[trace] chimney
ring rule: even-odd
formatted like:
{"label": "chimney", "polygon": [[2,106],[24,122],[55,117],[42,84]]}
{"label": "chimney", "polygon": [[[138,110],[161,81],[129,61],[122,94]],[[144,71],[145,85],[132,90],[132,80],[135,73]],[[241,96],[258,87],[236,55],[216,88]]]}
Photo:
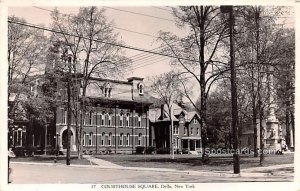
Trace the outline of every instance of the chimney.
{"label": "chimney", "polygon": [[164,104],[162,104],[161,107],[161,115],[159,119],[163,120],[164,118]]}

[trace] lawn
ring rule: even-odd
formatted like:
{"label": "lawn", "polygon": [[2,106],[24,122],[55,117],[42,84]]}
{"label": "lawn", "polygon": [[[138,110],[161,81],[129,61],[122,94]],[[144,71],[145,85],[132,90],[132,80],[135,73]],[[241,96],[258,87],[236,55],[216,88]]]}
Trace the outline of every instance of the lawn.
{"label": "lawn", "polygon": [[[170,168],[180,170],[202,170],[225,171],[231,171],[233,168],[233,164],[232,157],[228,156],[221,157],[217,156],[211,157],[209,162],[206,164],[202,164],[201,156],[197,155],[175,155],[175,159],[173,161],[170,157],[170,155],[98,155],[97,158],[103,159],[122,166],[133,167],[163,168]],[[293,163],[294,159],[294,154],[285,154],[283,155],[266,155],[263,167],[264,166],[276,165],[281,164],[288,164]],[[241,170],[243,169],[255,167],[259,167],[259,157],[254,158],[253,156],[245,155],[240,157]]]}

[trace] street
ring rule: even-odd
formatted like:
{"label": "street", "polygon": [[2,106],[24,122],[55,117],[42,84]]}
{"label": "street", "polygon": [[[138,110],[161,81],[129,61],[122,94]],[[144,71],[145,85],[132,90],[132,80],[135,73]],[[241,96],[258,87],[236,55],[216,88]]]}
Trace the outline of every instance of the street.
{"label": "street", "polygon": [[262,177],[263,176],[239,177],[207,176],[175,172],[144,171],[117,169],[107,169],[97,168],[90,166],[76,166],[54,165],[42,165],[19,163],[12,163],[11,165],[13,169],[12,180],[12,184],[44,184],[48,183],[61,184],[68,183],[93,184],[116,183],[148,183],[152,182],[159,183],[190,182],[188,183],[223,182],[251,182],[272,181],[270,182],[279,181],[293,181],[293,174],[286,174]]}

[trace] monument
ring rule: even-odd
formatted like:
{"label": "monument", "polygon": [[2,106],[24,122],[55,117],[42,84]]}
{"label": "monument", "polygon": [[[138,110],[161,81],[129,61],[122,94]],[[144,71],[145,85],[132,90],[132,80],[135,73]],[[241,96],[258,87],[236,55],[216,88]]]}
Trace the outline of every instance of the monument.
{"label": "monument", "polygon": [[273,66],[270,66],[267,74],[268,90],[268,111],[266,121],[266,132],[265,136],[266,140],[265,148],[268,149],[277,150],[275,151],[281,150],[281,142],[282,138],[281,131],[280,131],[278,119],[276,117],[275,112],[276,104],[274,101],[274,91]]}

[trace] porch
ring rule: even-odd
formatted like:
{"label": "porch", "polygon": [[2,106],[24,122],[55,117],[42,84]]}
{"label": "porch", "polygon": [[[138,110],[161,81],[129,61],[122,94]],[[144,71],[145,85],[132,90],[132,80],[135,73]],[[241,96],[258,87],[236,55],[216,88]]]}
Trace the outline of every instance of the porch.
{"label": "porch", "polygon": [[[181,149],[184,150],[182,149],[187,149],[189,151],[196,151],[201,150],[202,146],[201,138],[199,137],[182,137],[181,142]],[[180,144],[179,147],[177,148],[180,148]]]}

